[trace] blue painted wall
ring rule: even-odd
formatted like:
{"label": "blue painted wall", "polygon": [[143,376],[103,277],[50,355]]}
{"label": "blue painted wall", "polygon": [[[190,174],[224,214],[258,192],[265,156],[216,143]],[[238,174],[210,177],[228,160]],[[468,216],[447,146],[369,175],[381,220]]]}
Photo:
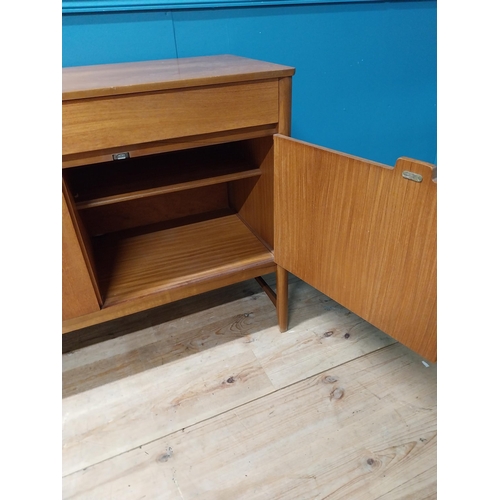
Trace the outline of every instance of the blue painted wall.
{"label": "blue painted wall", "polygon": [[436,1],[396,1],[390,2],[205,9],[139,12],[72,14],[63,16],[63,65],[68,66],[229,53],[294,66],[292,109],[292,137],[392,165],[400,155],[436,163],[436,65]]}

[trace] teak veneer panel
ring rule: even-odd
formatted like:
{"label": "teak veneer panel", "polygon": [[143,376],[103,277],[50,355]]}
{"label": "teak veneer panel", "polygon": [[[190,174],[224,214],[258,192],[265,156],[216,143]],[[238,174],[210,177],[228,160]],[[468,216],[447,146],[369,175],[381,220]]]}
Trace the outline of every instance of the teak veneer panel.
{"label": "teak veneer panel", "polygon": [[63,101],[63,155],[113,148],[127,150],[127,146],[195,135],[259,126],[278,122],[278,79],[260,82],[228,84],[217,86],[138,94],[134,94],[67,101]]}
{"label": "teak veneer panel", "polygon": [[62,229],[65,235],[62,241],[62,317],[63,321],[83,315],[98,311],[100,308],[90,276],[86,261],[81,249],[79,240],[75,230],[68,206],[64,194],[62,196]]}
{"label": "teak veneer panel", "polygon": [[[432,165],[403,158],[398,160],[394,169],[383,165],[276,135],[275,183],[276,263],[312,285],[333,299],[431,361],[436,361],[436,303],[437,299],[436,278],[436,184],[432,178]],[[419,183],[404,178],[401,173],[405,170],[423,175],[423,181]]]}
{"label": "teak veneer panel", "polygon": [[273,187],[274,160],[273,137],[250,140],[245,144],[256,164],[260,165],[260,177],[243,179],[231,184],[229,188],[230,201],[246,224],[254,230],[270,249],[274,248]]}
{"label": "teak veneer panel", "polygon": [[244,82],[285,77],[294,75],[295,69],[291,67],[230,55],[219,55],[187,58],[85,66],[63,68],[62,100],[66,100],[128,94],[142,92],[150,92],[238,82]]}

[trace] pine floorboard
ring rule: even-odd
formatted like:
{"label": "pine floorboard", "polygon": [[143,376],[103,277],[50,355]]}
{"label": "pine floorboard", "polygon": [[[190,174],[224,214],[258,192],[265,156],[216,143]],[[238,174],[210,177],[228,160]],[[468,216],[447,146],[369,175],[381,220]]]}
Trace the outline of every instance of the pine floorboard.
{"label": "pine floorboard", "polygon": [[260,287],[252,280],[72,334],[63,336],[62,490],[64,499],[267,499],[347,499],[360,500],[437,499],[437,440],[436,365],[425,366],[416,354],[295,277],[291,276],[289,329],[285,334],[278,331],[275,309]]}

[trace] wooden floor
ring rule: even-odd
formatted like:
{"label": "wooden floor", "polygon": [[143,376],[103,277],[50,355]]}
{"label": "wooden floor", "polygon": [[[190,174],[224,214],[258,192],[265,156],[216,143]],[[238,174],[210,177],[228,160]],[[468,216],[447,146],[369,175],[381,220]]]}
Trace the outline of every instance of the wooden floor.
{"label": "wooden floor", "polygon": [[254,280],[179,302],[112,323],[63,336],[63,498],[67,499],[270,500],[280,499],[413,500],[437,498],[436,366],[425,366],[420,357],[298,279],[290,277],[290,330],[279,334],[273,305]]}

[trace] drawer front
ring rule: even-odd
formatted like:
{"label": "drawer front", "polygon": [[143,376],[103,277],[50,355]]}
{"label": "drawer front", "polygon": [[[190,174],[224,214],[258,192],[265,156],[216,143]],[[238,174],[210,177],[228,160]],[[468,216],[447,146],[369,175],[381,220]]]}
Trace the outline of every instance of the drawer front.
{"label": "drawer front", "polygon": [[131,145],[155,142],[170,139],[252,127],[278,122],[278,80],[266,81],[167,91],[163,92],[69,101],[63,102],[63,155],[114,148],[125,148]]}

